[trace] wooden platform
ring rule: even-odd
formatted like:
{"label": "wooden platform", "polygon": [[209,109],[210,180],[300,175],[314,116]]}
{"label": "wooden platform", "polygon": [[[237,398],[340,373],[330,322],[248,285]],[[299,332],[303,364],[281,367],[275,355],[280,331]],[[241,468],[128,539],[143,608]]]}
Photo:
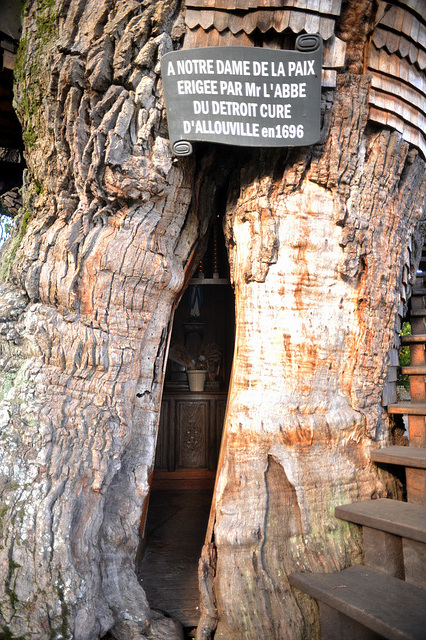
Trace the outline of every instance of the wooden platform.
{"label": "wooden platform", "polygon": [[372,461],[381,463],[402,465],[411,468],[426,469],[426,449],[415,447],[394,446],[385,448],[373,450],[370,455]]}
{"label": "wooden platform", "polygon": [[290,584],[343,614],[348,616],[380,636],[389,640],[426,640],[426,614],[425,591],[403,581],[366,567],[357,565],[338,573],[328,574],[291,574]]}
{"label": "wooden platform", "polygon": [[199,616],[198,562],[206,531],[212,496],[212,490],[170,491],[159,490],[151,493],[146,529],[146,549],[137,571],[151,607],[165,612],[187,628],[197,627]]}
{"label": "wooden platform", "polygon": [[336,507],[335,511],[335,515],[340,518],[354,523],[383,531],[399,536],[426,543],[426,510],[424,506],[410,503],[387,499],[379,499],[368,502],[363,501],[342,506]]}
{"label": "wooden platform", "polygon": [[388,405],[387,409],[390,414],[411,415],[422,416],[426,416],[426,403],[416,403],[416,404],[409,402],[400,402],[400,403]]}

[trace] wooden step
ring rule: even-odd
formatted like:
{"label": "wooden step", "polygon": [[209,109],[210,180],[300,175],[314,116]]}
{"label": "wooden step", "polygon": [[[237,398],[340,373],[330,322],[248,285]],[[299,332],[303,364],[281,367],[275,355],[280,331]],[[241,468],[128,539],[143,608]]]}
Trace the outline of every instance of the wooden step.
{"label": "wooden step", "polygon": [[384,498],[380,499],[353,503],[336,507],[335,512],[336,517],[361,525],[387,532],[398,536],[415,540],[419,542],[426,543],[426,511],[423,506]]}
{"label": "wooden step", "polygon": [[371,460],[377,463],[393,464],[405,466],[407,501],[411,503],[426,505],[426,448],[422,447],[409,446],[407,447],[396,446],[375,450],[370,452],[370,456]]}
{"label": "wooden step", "polygon": [[419,334],[415,335],[406,335],[401,337],[401,343],[404,344],[411,344],[426,343],[426,334]]}
{"label": "wooden step", "polygon": [[410,415],[426,416],[426,403],[399,402],[400,403],[388,405],[387,409],[389,413],[393,414]]}
{"label": "wooden step", "polygon": [[407,467],[419,469],[426,469],[426,448],[397,446],[387,447],[370,451],[370,459],[375,462],[390,464],[395,464]]}
{"label": "wooden step", "polygon": [[415,284],[412,292],[412,296],[425,296],[426,294],[426,288],[424,287],[416,287],[416,285]]}
{"label": "wooden step", "polygon": [[421,317],[426,316],[426,309],[419,309],[415,310],[413,308],[410,312],[410,316],[413,317]]}
{"label": "wooden step", "polygon": [[[419,587],[426,589],[426,510],[424,504],[415,504],[394,500],[380,499],[355,503],[338,507],[335,511],[335,516],[362,526],[364,558],[365,565],[394,577],[404,580]],[[410,470],[416,472],[423,470]]]}
{"label": "wooden step", "polygon": [[334,574],[290,574],[289,579],[291,585],[356,621],[372,631],[389,640],[425,640],[426,620],[426,591],[410,584],[364,566],[357,565]]}
{"label": "wooden step", "polygon": [[426,366],[405,366],[400,368],[403,375],[426,375]]}

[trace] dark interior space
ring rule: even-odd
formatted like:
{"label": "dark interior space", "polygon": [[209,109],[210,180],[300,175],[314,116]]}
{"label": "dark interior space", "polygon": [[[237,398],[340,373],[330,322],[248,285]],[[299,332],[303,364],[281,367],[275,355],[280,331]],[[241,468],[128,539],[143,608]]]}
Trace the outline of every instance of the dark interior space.
{"label": "dark interior space", "polygon": [[[152,608],[161,610],[181,622],[187,632],[198,625],[199,615],[198,562],[206,533],[218,460],[231,371],[235,332],[234,295],[229,280],[229,270],[220,217],[213,222],[206,251],[175,313],[163,395],[155,464],[146,523],[141,547],[138,574]],[[188,378],[191,370],[205,373],[205,380],[196,388]]]}
{"label": "dark interior space", "polygon": [[0,245],[7,239],[13,227],[13,221],[18,215],[23,202],[20,190],[23,180],[23,171],[25,167],[23,156],[23,135],[21,126],[13,107],[13,70],[15,65],[21,28],[20,19],[21,1],[7,2],[2,8],[0,19]]}
{"label": "dark interior space", "polygon": [[197,627],[199,616],[198,562],[205,536],[212,495],[212,490],[162,491],[158,490],[151,493],[146,533],[147,544],[144,555],[138,574],[151,607],[163,611],[180,622],[187,629]]}

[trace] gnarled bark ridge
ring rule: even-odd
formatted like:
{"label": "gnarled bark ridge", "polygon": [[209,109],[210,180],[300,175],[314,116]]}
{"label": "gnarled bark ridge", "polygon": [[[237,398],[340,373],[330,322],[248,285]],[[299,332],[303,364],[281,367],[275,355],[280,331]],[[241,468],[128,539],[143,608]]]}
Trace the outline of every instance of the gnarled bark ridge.
{"label": "gnarled bark ridge", "polygon": [[175,623],[151,612],[134,570],[140,515],[153,462],[163,376],[163,362],[173,304],[183,285],[186,267],[199,233],[199,223],[191,210],[193,162],[172,163],[166,129],[158,61],[180,34],[178,26],[173,33],[177,2],[44,1],[28,2],[17,72],[17,106],[24,125],[28,167],[22,234],[3,253],[9,279],[2,287],[2,329],[1,456],[2,536],[0,590],[0,629],[17,637],[94,639],[111,629],[117,638],[181,637]]}

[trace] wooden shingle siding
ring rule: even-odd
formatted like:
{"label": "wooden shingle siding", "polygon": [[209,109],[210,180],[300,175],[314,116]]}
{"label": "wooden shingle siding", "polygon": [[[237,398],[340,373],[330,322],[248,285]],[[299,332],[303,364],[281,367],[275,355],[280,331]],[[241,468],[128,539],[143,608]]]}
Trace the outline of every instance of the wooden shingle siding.
{"label": "wooden shingle siding", "polygon": [[185,49],[198,47],[235,45],[253,46],[259,42],[259,33],[263,35],[263,46],[274,47],[286,45],[273,37],[278,35],[306,33],[310,34],[319,33],[324,41],[323,87],[336,87],[337,69],[344,65],[346,44],[334,36],[335,20],[340,16],[342,0],[187,0],[185,20],[187,28],[184,45]]}
{"label": "wooden shingle siding", "polygon": [[242,31],[248,34],[253,33],[257,28],[262,34],[272,29],[280,33],[289,28],[294,33],[299,33],[303,31],[311,34],[319,32],[325,41],[333,35],[335,20],[320,14],[289,10],[256,10],[243,14],[227,11],[203,9],[199,10],[188,8],[186,14],[185,21],[189,29],[201,28],[206,31],[213,27],[220,32],[229,29],[234,35]]}
{"label": "wooden shingle siding", "polygon": [[[418,129],[423,129],[425,124],[424,119],[426,116],[426,93],[415,86],[408,84],[404,81],[399,79],[396,80],[388,76],[373,71],[371,85],[372,91],[377,90],[376,93],[380,92],[384,94],[392,95],[397,94],[395,99],[399,101],[400,105],[400,109],[404,110],[404,105],[409,109],[405,114],[406,119],[414,124],[418,119]],[[409,112],[414,117],[410,118]]]}
{"label": "wooden shingle siding", "polygon": [[374,31],[373,42],[377,48],[385,48],[390,54],[397,53],[403,58],[408,58],[411,64],[416,64],[420,69],[424,69],[426,65],[426,25],[413,15],[406,10],[393,6],[389,11],[385,13],[379,24]]}
{"label": "wooden shingle siding", "polygon": [[373,75],[369,94],[370,108],[369,119],[398,130],[404,139],[419,150],[426,158],[426,81],[424,71],[426,67],[426,2],[422,0],[399,0],[398,4],[379,1],[378,18],[372,37],[368,70]]}
{"label": "wooden shingle siding", "polygon": [[187,32],[185,36],[184,46],[183,48],[187,49],[210,46],[253,46],[253,42],[249,35],[242,31],[238,34],[234,34],[228,29],[222,31],[212,28],[206,31],[201,28],[196,28]]}
{"label": "wooden shingle siding", "polygon": [[220,9],[231,11],[246,11],[251,9],[262,8],[276,9],[279,8],[292,8],[307,9],[336,16],[340,16],[341,0],[247,0],[187,0],[186,5],[188,7]]}

